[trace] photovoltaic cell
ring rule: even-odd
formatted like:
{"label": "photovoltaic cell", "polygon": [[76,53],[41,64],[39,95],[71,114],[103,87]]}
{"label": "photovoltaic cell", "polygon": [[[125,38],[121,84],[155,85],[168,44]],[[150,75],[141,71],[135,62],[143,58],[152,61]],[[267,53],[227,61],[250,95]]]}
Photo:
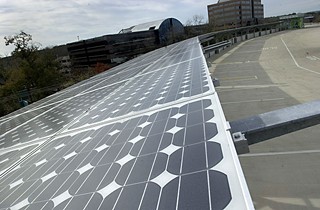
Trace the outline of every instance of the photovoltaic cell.
{"label": "photovoltaic cell", "polygon": [[[106,88],[102,88],[98,90],[92,90],[89,92],[83,92],[68,99],[60,103],[49,106],[44,106],[45,108],[34,109],[36,111],[30,111],[11,119],[9,119],[1,124],[1,133],[3,133],[0,137],[0,148],[4,148],[19,143],[29,142],[37,138],[43,138],[54,134],[63,128],[69,123],[73,121],[78,117],[85,113],[92,106],[110,94],[115,90],[123,85],[123,83],[117,83],[119,84],[112,85]],[[7,127],[9,124],[10,129],[2,129]],[[18,120],[19,123],[14,123]]]}
{"label": "photovoltaic cell", "polygon": [[[18,144],[5,144],[0,151],[0,209],[155,209],[248,209],[253,208],[243,176],[219,101],[212,85],[198,39],[194,38],[146,54],[79,84],[79,89],[75,86],[69,90],[77,95],[67,97],[43,114],[29,119],[25,125],[9,130],[0,137],[5,142],[12,142],[13,134],[19,134],[31,129],[37,134],[33,137],[22,137]],[[39,125],[39,121],[52,130],[46,133]],[[55,94],[49,101],[61,100],[62,94]],[[58,121],[64,122],[57,126]],[[15,167],[9,168],[14,163]]]}

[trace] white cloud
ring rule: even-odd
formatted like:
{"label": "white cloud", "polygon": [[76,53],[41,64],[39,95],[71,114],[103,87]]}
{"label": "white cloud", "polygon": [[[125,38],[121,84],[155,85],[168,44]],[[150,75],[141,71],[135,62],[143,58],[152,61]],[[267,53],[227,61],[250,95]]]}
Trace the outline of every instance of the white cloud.
{"label": "white cloud", "polygon": [[[13,49],[4,46],[4,36],[16,33],[22,30],[33,35],[34,41],[40,42],[44,47],[76,41],[78,35],[82,39],[89,38],[106,34],[116,33],[122,29],[137,24],[169,17],[174,17],[184,23],[194,15],[199,14],[207,18],[207,5],[212,4],[217,2],[217,0],[150,0],[56,0],[0,0],[0,55],[8,54]],[[277,13],[282,11],[286,8],[294,9],[294,7],[300,9],[305,8],[320,9],[319,0],[306,0],[300,5],[301,1],[293,0],[281,0],[283,7],[279,7],[279,0],[263,0],[267,14],[272,12]]]}

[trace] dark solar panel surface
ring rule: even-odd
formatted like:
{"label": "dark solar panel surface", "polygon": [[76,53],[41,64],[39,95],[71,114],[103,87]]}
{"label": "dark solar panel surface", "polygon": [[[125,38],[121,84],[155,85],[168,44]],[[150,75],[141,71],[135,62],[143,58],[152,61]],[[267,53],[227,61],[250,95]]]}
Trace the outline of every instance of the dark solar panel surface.
{"label": "dark solar panel surface", "polygon": [[13,118],[11,118],[1,124],[0,148],[4,148],[19,143],[31,141],[37,138],[41,138],[52,135],[65,127],[69,123],[75,120],[84,113],[92,106],[107,96],[122,85],[122,83],[118,83],[98,90],[90,90],[92,91],[85,90],[79,94],[68,98],[68,99],[56,104],[48,106],[40,107],[38,109],[30,110],[24,113],[20,114]]}
{"label": "dark solar panel surface", "polygon": [[0,148],[0,209],[157,209],[219,209],[239,207],[239,209],[251,208],[252,204],[243,177],[222,110],[211,82],[198,39],[194,38],[144,55],[45,99],[23,112],[18,112],[6,117],[1,123]]}

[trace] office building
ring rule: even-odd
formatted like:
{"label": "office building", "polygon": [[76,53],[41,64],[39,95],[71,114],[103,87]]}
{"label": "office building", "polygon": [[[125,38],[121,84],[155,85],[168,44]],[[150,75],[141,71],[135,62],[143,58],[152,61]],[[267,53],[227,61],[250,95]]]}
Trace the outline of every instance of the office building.
{"label": "office building", "polygon": [[117,34],[107,35],[79,41],[67,44],[68,51],[74,68],[85,68],[96,65],[97,63],[112,64],[110,65],[121,63],[139,55],[143,54],[163,46],[179,41],[181,36],[184,35],[184,28],[181,22],[173,18],[168,18],[163,20],[155,21],[133,26],[129,28],[123,29]]}
{"label": "office building", "polygon": [[218,3],[207,6],[208,11],[209,23],[217,27],[231,28],[247,26],[252,25],[259,24],[264,17],[264,8],[262,3],[261,5],[261,0],[219,0]]}

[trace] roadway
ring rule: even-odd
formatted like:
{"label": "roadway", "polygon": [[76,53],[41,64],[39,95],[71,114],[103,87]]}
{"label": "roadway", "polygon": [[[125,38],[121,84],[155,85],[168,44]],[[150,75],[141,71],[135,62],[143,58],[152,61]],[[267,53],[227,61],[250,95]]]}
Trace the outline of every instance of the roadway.
{"label": "roadway", "polygon": [[[258,38],[243,42],[216,58],[207,59],[211,65],[210,70],[214,76],[220,79],[221,86],[216,88],[227,119],[231,121],[293,105],[314,100],[320,99],[320,42],[319,38],[320,26],[313,26],[306,29],[282,32]],[[240,160],[256,210],[291,209],[320,209],[320,125],[314,127],[273,139],[269,141],[250,146],[250,154],[240,156]]]}

